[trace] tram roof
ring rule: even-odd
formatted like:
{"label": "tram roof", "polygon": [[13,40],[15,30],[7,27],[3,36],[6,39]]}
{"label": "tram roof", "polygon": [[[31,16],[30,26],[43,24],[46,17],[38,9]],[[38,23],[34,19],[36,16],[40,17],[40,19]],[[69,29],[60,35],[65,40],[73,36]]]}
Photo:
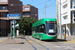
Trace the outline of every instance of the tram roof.
{"label": "tram roof", "polygon": [[56,19],[54,18],[44,18],[36,22],[31,26],[34,27],[44,24],[45,24],[45,21],[56,21]]}

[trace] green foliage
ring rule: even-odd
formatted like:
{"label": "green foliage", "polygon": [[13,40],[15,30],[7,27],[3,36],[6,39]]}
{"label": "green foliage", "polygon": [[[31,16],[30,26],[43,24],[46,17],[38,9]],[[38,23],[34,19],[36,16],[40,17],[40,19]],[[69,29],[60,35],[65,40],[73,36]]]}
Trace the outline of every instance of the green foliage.
{"label": "green foliage", "polygon": [[22,18],[18,21],[19,25],[19,29],[20,33],[24,33],[24,30],[26,34],[29,33],[31,33],[32,29],[32,24],[36,22],[37,20],[33,18],[31,18],[25,17],[27,18],[21,17]]}

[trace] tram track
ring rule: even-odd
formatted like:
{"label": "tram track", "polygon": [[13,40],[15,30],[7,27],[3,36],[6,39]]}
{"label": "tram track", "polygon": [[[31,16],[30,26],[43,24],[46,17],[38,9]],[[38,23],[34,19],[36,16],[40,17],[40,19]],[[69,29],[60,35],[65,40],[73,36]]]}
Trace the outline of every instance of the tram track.
{"label": "tram track", "polygon": [[27,37],[29,39],[38,44],[47,50],[51,50],[50,49],[43,45],[39,43],[38,43],[35,41]]}
{"label": "tram track", "polygon": [[[58,44],[57,42],[57,44],[53,42],[53,44],[52,42],[49,44],[52,44],[56,46],[59,47],[65,48],[66,50],[66,47],[65,46],[61,46],[61,43]],[[71,50],[72,49],[68,49],[67,47],[67,50]],[[41,40],[41,42],[42,42],[42,41]],[[43,43],[44,43],[44,42],[43,41]]]}
{"label": "tram track", "polygon": [[75,49],[74,47],[65,45],[61,45],[61,43],[58,44],[54,43],[49,43],[51,44],[58,45],[56,46],[64,48],[68,50]]}
{"label": "tram track", "polygon": [[[58,47],[64,48],[68,50],[72,50],[70,49],[65,47],[67,46],[61,45],[61,43],[56,43],[52,42],[54,43],[49,43],[55,45]],[[71,48],[73,48],[72,46]],[[42,42],[42,41],[41,40],[41,42]],[[44,43],[44,42],[43,41],[43,43]],[[69,46],[68,45],[68,47],[69,47]]]}
{"label": "tram track", "polygon": [[25,40],[35,49],[33,50],[37,50],[37,48],[26,39]]}
{"label": "tram track", "polygon": [[[37,41],[33,39],[30,37],[26,36],[25,39],[34,49],[35,50],[40,50],[38,48],[38,46],[43,48],[41,49],[49,50],[50,50],[50,49],[43,45],[44,41]],[[50,42],[52,43],[49,42],[49,44],[51,44],[56,45],[53,47],[57,48],[55,47],[60,47],[66,49],[66,50],[70,50],[74,48],[72,47],[70,47],[66,45],[60,45],[63,43],[56,43],[52,42],[54,43]],[[30,42],[31,41],[33,42]],[[41,43],[40,44],[40,42],[41,42]],[[36,44],[37,44],[37,45],[36,46]]]}
{"label": "tram track", "polygon": [[[61,47],[66,49],[63,45],[62,47],[60,44],[53,43],[49,43],[60,47]],[[48,50],[50,50],[48,48],[43,45],[39,43],[38,44],[44,47]],[[37,43],[37,42],[33,40],[28,37],[26,37],[33,41]],[[72,50],[68,48],[67,49],[67,50]],[[43,42],[42,40],[41,42]]]}

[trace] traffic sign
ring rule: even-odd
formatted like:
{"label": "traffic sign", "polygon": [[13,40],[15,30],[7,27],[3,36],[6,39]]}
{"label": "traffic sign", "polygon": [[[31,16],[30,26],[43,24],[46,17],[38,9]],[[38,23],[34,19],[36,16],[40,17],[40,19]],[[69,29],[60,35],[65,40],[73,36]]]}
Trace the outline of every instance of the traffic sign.
{"label": "traffic sign", "polygon": [[18,14],[7,14],[7,19],[20,19],[20,16],[22,15]]}

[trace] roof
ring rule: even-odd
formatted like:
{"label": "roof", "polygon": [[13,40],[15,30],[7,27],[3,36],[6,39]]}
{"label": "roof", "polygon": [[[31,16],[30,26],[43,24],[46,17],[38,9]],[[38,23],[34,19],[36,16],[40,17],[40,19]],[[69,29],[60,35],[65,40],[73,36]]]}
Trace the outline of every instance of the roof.
{"label": "roof", "polygon": [[56,19],[54,18],[44,18],[40,20],[33,24],[32,27],[35,27],[40,25],[45,24],[45,21],[56,21]]}

